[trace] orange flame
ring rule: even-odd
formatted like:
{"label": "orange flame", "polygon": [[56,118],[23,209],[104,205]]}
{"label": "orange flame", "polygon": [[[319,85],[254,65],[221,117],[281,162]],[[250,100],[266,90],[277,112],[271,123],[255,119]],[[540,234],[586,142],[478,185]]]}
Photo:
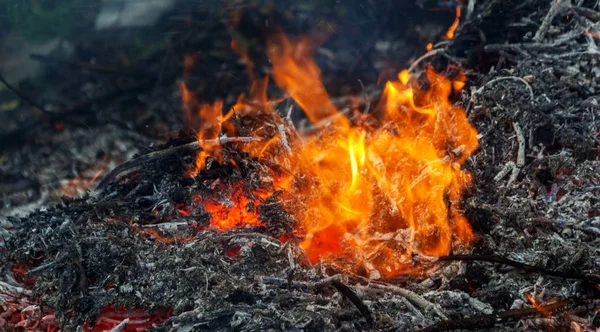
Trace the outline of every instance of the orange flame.
{"label": "orange flame", "polygon": [[546,309],[539,303],[537,302],[533,296],[529,293],[525,293],[526,296],[529,302],[541,313],[546,317],[548,317],[550,316],[550,312]]}
{"label": "orange flame", "polygon": [[[190,176],[194,176],[206,166],[206,158],[211,157],[216,158],[220,163],[221,159],[221,152],[220,145],[214,141],[218,138],[221,131],[222,121],[223,116],[222,113],[223,103],[220,99],[211,104],[205,103],[200,105],[196,111],[197,112],[200,125],[198,129],[198,139],[201,149],[196,158],[195,167],[188,172]],[[196,105],[194,97],[189,91],[183,81],[180,85],[184,108],[189,110]]]}
{"label": "orange flame", "polygon": [[369,269],[390,276],[409,268],[413,252],[436,256],[448,254],[454,236],[459,242],[468,243],[473,237],[469,224],[458,209],[461,191],[470,181],[470,175],[460,169],[461,165],[477,146],[476,130],[468,123],[463,110],[452,106],[448,100],[452,89],[452,82],[428,68],[425,75],[432,87],[427,91],[416,91],[409,87],[409,73],[402,71],[397,82],[388,82],[380,105],[377,110],[382,127],[351,126],[349,121],[334,107],[322,85],[316,65],[307,54],[306,40],[301,40],[295,44],[279,35],[269,54],[273,67],[275,82],[297,101],[311,120],[318,125],[328,118],[333,125],[322,132],[320,136],[312,137],[294,151],[293,174],[307,174],[315,182],[308,192],[299,190],[309,205],[301,220],[307,238],[301,244],[312,260],[326,259],[330,256],[350,256]]}
{"label": "orange flame", "polygon": [[187,88],[186,84],[182,81],[180,84],[180,92],[182,100],[182,108],[184,112],[186,123],[188,125],[190,125],[192,121],[192,116],[193,98],[192,94]]}
{"label": "orange flame", "polygon": [[283,34],[277,34],[268,42],[268,54],[273,66],[273,77],[277,85],[284,89],[302,108],[313,123],[322,124],[324,120],[329,120],[335,127],[348,128],[350,123],[345,117],[341,116],[336,108],[331,101],[320,79],[320,71],[317,65],[311,60],[310,55],[312,48],[309,40],[305,38],[300,39],[297,43],[292,44]]}
{"label": "orange flame", "polygon": [[[393,276],[411,271],[413,254],[436,256],[447,255],[454,246],[469,243],[474,238],[470,226],[460,210],[461,193],[471,180],[471,176],[460,167],[478,145],[477,132],[468,122],[463,109],[452,105],[449,100],[450,94],[464,85],[464,74],[452,81],[428,68],[421,79],[429,82],[427,90],[420,89],[407,71],[399,72],[398,81],[388,82],[378,106],[366,121],[354,124],[335,107],[321,82],[319,69],[310,56],[312,47],[305,37],[293,43],[281,33],[269,39],[267,50],[273,67],[272,76],[276,84],[298,103],[312,122],[321,130],[317,135],[291,140],[280,133],[274,135],[265,129],[285,124],[272,109],[266,95],[267,79],[255,81],[248,97],[241,96],[233,109],[247,115],[266,114],[276,125],[265,123],[251,127],[253,135],[265,138],[258,146],[244,147],[245,151],[258,158],[277,165],[293,176],[279,178],[277,186],[298,197],[304,206],[285,207],[296,219],[304,239],[301,244],[311,261],[324,260],[344,268],[364,268],[374,275]],[[220,229],[248,225],[261,225],[256,210],[257,200],[242,193],[231,199],[237,207],[233,213],[214,202],[205,202],[205,209],[214,214],[210,225]],[[216,138],[221,127],[221,103],[202,106],[200,113],[205,125],[200,129],[199,139]],[[203,146],[196,164],[196,171],[203,169],[206,156],[218,154],[218,146]],[[284,155],[271,147],[289,144],[292,153]],[[233,124],[225,123],[223,127],[228,134],[236,132]]]}
{"label": "orange flame", "polygon": [[198,139],[202,150],[198,155],[196,161],[196,169],[200,170],[204,168],[206,161],[206,157],[211,156],[216,157],[220,162],[221,154],[220,147],[218,144],[210,143],[205,143],[206,140],[213,140],[218,138],[221,130],[222,107],[223,103],[220,99],[211,104],[202,104],[199,111],[200,122],[201,128],[199,128]]}
{"label": "orange flame", "polygon": [[454,38],[455,34],[455,32],[459,24],[461,15],[461,7],[459,6],[457,6],[455,10],[455,19],[453,23],[450,27],[446,33],[445,37],[448,39],[450,39]]}

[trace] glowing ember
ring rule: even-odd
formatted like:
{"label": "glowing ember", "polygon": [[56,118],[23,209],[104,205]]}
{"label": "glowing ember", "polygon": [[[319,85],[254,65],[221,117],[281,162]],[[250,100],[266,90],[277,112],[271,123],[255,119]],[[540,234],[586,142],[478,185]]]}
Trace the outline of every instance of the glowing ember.
{"label": "glowing ember", "polygon": [[[464,74],[452,81],[428,68],[421,78],[413,79],[407,71],[401,71],[397,81],[387,83],[378,107],[368,116],[363,115],[351,121],[333,105],[320,79],[320,71],[310,56],[312,48],[307,38],[293,43],[281,33],[269,39],[268,54],[272,64],[274,82],[301,106],[309,119],[322,130],[315,135],[293,140],[284,134],[291,128],[285,128],[273,135],[268,135],[264,128],[287,125],[272,109],[266,95],[267,79],[255,81],[249,97],[241,96],[234,109],[245,114],[268,114],[268,119],[252,127],[254,136],[265,138],[262,142],[241,148],[258,159],[281,167],[294,176],[278,178],[278,187],[298,198],[305,205],[301,208],[285,207],[298,221],[298,232],[305,236],[301,244],[311,261],[324,260],[334,264],[341,261],[340,267],[364,267],[374,275],[392,276],[411,271],[413,254],[436,256],[447,255],[455,244],[468,244],[473,238],[470,226],[459,210],[461,192],[470,183],[470,175],[460,168],[477,146],[477,133],[467,120],[464,111],[449,102],[450,93],[464,86]],[[208,200],[203,202],[207,212],[212,213],[211,225],[219,229],[262,224],[258,219],[256,208],[259,202],[241,192],[231,197],[232,204],[228,206]],[[199,139],[214,138],[220,123],[221,103],[199,110],[207,124],[200,129]],[[199,153],[195,173],[203,169],[206,156],[219,157],[218,150],[210,147]],[[235,134],[235,126],[224,122],[223,127],[229,135]],[[415,87],[418,79],[428,82],[426,91]],[[257,197],[266,198],[271,193],[254,193]],[[292,150],[282,154],[281,146]],[[293,179],[302,179],[302,185]]]}
{"label": "glowing ember", "polygon": [[160,325],[168,319],[171,315],[171,310],[165,309],[160,309],[152,314],[150,314],[143,310],[135,309],[129,309],[122,307],[117,307],[110,305],[103,309],[93,325],[86,322],[84,329],[85,332],[97,332],[110,330],[116,327],[127,319],[127,323],[119,331],[140,331],[149,330],[151,327]]}
{"label": "glowing ember", "polygon": [[542,315],[546,317],[550,317],[550,312],[546,309],[539,303],[538,303],[534,297],[534,296],[529,293],[525,293],[526,296],[528,300]]}
{"label": "glowing ember", "polygon": [[262,203],[260,198],[266,198],[271,195],[266,191],[256,191],[251,194],[258,197],[250,198],[243,190],[236,190],[231,197],[229,201],[225,204],[207,199],[198,199],[203,205],[206,212],[211,213],[210,226],[219,229],[224,229],[248,226],[265,226],[258,218],[258,205]]}

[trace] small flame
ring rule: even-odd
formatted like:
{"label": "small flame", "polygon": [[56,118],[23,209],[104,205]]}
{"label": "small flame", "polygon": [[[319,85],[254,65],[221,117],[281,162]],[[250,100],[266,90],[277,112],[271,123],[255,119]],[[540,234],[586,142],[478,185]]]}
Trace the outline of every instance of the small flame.
{"label": "small flame", "polygon": [[429,51],[431,51],[433,49],[433,45],[432,43],[428,43],[426,46],[426,50]]}
{"label": "small flame", "polygon": [[445,37],[448,39],[453,39],[455,35],[455,32],[459,24],[461,15],[461,7],[459,6],[457,6],[455,10],[455,19],[453,23],[450,27],[446,33]]}
{"label": "small flame", "polygon": [[312,48],[311,44],[307,38],[302,38],[296,43],[292,43],[282,34],[277,34],[268,42],[268,54],[273,67],[273,76],[275,83],[286,91],[302,108],[310,120],[314,123],[323,126],[330,121],[335,127],[348,128],[350,123],[345,117],[341,116],[336,108],[331,101],[320,79],[320,71],[317,65],[311,60],[310,55]]}
{"label": "small flame", "polygon": [[577,322],[573,321],[572,320],[570,324],[575,332],[581,332],[583,331]]}
{"label": "small flame", "polygon": [[186,123],[187,125],[191,125],[192,121],[193,96],[191,92],[188,89],[185,83],[182,81],[180,84],[180,91],[182,102],[182,108],[184,112]]}
{"label": "small flame", "polygon": [[202,152],[206,154],[203,158],[197,158],[196,163],[197,169],[203,169],[205,164],[205,157],[211,155],[216,156],[220,162],[220,147],[218,144],[210,143],[205,143],[205,141],[218,139],[221,128],[222,109],[223,105],[222,101],[218,100],[211,104],[203,104],[200,109],[199,112],[201,124],[201,128],[199,128],[198,140],[202,148]]}
{"label": "small flame", "polygon": [[584,32],[584,34],[591,37],[596,39],[600,39],[600,34],[597,33],[593,31],[588,30]]}
{"label": "small flame", "polygon": [[206,165],[206,159],[209,157],[214,157],[219,163],[221,160],[221,149],[219,144],[214,140],[218,139],[222,124],[222,114],[223,102],[220,100],[216,100],[213,104],[205,103],[200,105],[197,111],[201,128],[198,128],[198,141],[201,148],[196,157],[195,168],[191,169],[188,173],[189,176],[196,176],[200,170],[204,169]]}
{"label": "small flame", "polygon": [[537,302],[533,296],[529,293],[525,293],[526,296],[528,300],[538,311],[544,315],[544,316],[549,317],[550,315],[549,311],[544,308],[543,307],[540,303]]}

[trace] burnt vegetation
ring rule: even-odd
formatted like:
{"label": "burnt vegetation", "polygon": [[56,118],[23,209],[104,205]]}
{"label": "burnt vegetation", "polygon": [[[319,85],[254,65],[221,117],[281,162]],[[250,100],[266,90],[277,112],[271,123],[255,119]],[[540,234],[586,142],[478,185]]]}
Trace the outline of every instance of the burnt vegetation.
{"label": "burnt vegetation", "polygon": [[[355,1],[342,13],[316,6],[281,8],[219,6],[196,11],[174,10],[163,15],[157,27],[171,34],[164,48],[127,66],[108,56],[107,43],[115,32],[93,34],[86,40],[79,40],[72,58],[33,56],[46,66],[46,76],[61,82],[44,89],[24,84],[9,87],[24,102],[2,129],[0,196],[0,329],[89,330],[217,331],[292,330],[296,331],[373,330],[379,331],[524,330],[591,331],[600,327],[600,118],[598,94],[600,87],[600,7],[593,1],[520,1],[472,0],[460,3],[420,1],[405,7],[388,0],[378,5]],[[280,115],[264,122],[265,111],[246,118],[238,109],[223,123],[236,127],[235,136],[216,138],[221,148],[220,158],[207,158],[205,167],[190,177],[198,152],[211,143],[197,141],[199,124],[187,122],[181,101],[181,80],[202,102],[223,99],[227,111],[251,83],[250,78],[272,74],[266,50],[267,37],[276,29],[322,38],[314,54],[331,99],[355,123],[362,122],[357,113],[376,109],[384,80],[393,79],[402,68],[412,68],[415,91],[427,92],[429,83],[422,73],[428,65],[453,80],[464,72],[466,87],[452,89],[452,103],[463,108],[479,136],[478,149],[462,164],[472,175],[472,182],[459,205],[476,235],[470,246],[456,246],[449,255],[434,258],[415,253],[411,273],[373,279],[366,265],[344,257],[313,262],[302,246],[304,226],[294,216],[307,209],[304,198],[273,184],[286,175],[286,166],[265,162],[248,151],[250,145],[279,136],[287,139],[273,148],[283,156],[301,135],[316,130],[289,97],[272,83],[266,89]],[[375,223],[391,229],[406,228],[409,223],[390,210],[384,194],[376,191]],[[357,26],[347,23],[364,14],[378,22],[371,34],[359,34]],[[304,174],[294,174],[292,186],[309,192],[316,180]],[[454,19],[454,5],[461,5],[460,22],[452,39],[440,40]],[[455,142],[444,142],[446,155],[458,160],[465,157]],[[220,215],[229,220],[252,220],[244,225],[216,226],[210,222]],[[251,71],[230,46],[234,39],[254,64]],[[243,202],[237,214],[222,209]],[[67,192],[69,183],[85,192]],[[183,63],[186,56],[195,59],[189,68]],[[101,65],[88,62],[93,54]],[[397,252],[409,251],[398,242]],[[401,23],[398,16],[415,18]],[[372,117],[366,125],[380,125]],[[431,242],[441,236],[432,232]]]}

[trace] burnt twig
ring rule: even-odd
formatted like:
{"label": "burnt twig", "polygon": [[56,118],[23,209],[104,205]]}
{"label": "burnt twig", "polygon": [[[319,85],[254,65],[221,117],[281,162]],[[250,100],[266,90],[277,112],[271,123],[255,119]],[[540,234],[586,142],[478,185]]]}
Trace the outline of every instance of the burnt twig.
{"label": "burnt twig", "polygon": [[337,274],[332,276],[324,278],[314,283],[309,283],[290,281],[283,278],[271,277],[265,277],[261,278],[262,283],[267,284],[276,285],[280,287],[289,287],[305,291],[320,289],[328,286],[332,286],[344,296],[350,300],[367,320],[368,324],[372,324],[374,321],[371,311],[355,292],[348,286],[343,283],[339,274]]}
{"label": "burnt twig", "polygon": [[12,92],[20,99],[22,100],[41,111],[43,113],[53,115],[53,113],[47,110],[40,105],[36,102],[27,96],[25,95],[6,81],[4,77],[0,74],[0,82],[2,83]]}
{"label": "burnt twig", "polygon": [[578,6],[572,6],[573,10],[577,13],[591,20],[596,21],[600,21],[600,12],[594,10],[589,8]]}
{"label": "burnt twig", "polygon": [[483,85],[477,91],[476,89],[476,93],[480,94],[486,86],[487,86],[493,83],[504,80],[512,80],[517,81],[522,83],[527,87],[530,97],[531,102],[535,101],[534,100],[534,93],[532,88],[528,82],[524,79],[520,77],[512,76],[504,76],[502,77],[498,77],[492,80],[491,80]]}
{"label": "burnt twig", "polygon": [[358,286],[363,291],[376,291],[388,292],[399,295],[406,299],[413,304],[414,304],[423,310],[427,312],[433,312],[438,316],[443,319],[447,319],[447,316],[433,304],[420,295],[410,290],[393,285],[389,284],[384,284],[372,282],[367,286]]}
{"label": "burnt twig", "polygon": [[565,279],[571,279],[580,280],[592,284],[600,284],[600,276],[588,275],[573,271],[560,271],[552,270],[537,266],[527,264],[502,257],[487,255],[452,255],[450,256],[444,256],[438,257],[439,261],[476,261],[497,263],[514,267],[529,272],[544,274]]}
{"label": "burnt twig", "polygon": [[121,331],[129,325],[130,319],[128,318],[126,318],[108,332],[117,332]]}
{"label": "burnt twig", "polygon": [[535,34],[533,38],[534,41],[539,42],[543,40],[545,36],[551,25],[553,18],[565,7],[570,5],[570,0],[554,0],[548,12],[539,28]]}
{"label": "burnt twig", "polygon": [[106,176],[93,191],[90,196],[95,198],[106,188],[108,184],[140,169],[147,162],[165,157],[174,154],[186,151],[196,151],[201,149],[203,145],[209,145],[211,144],[218,145],[234,143],[247,143],[261,140],[260,138],[246,137],[222,137],[217,139],[205,140],[201,141],[196,141],[189,143],[161,150],[152,152],[131,160],[115,168],[108,174]]}
{"label": "burnt twig", "polygon": [[414,72],[415,68],[422,62],[427,59],[434,56],[439,55],[444,57],[451,62],[455,63],[457,65],[462,67],[462,65],[458,59],[452,56],[440,49],[433,49],[422,56],[415,60],[407,70],[409,74],[410,73]]}
{"label": "burnt twig", "polygon": [[331,281],[331,285],[336,288],[339,292],[350,300],[357,308],[366,319],[368,324],[372,324],[374,322],[373,317],[369,308],[365,304],[352,289],[336,279]]}
{"label": "burnt twig", "polygon": [[508,187],[517,180],[517,178],[521,170],[525,165],[525,153],[526,145],[524,135],[522,130],[520,126],[517,122],[513,122],[513,126],[516,134],[519,148],[518,149],[517,159],[516,163],[516,167],[513,168],[512,173],[509,179],[507,186]]}
{"label": "burnt twig", "polygon": [[420,330],[421,332],[448,331],[458,329],[479,329],[493,326],[501,322],[520,319],[530,316],[536,315],[540,313],[546,313],[559,310],[574,302],[574,298],[568,298],[553,303],[532,308],[519,309],[509,310],[497,313],[477,316],[454,320],[445,320]]}
{"label": "burnt twig", "polygon": [[414,61],[408,69],[407,68],[408,73],[412,73],[419,63],[426,59],[434,56],[438,54],[439,52],[438,50],[434,49],[426,53]]}

